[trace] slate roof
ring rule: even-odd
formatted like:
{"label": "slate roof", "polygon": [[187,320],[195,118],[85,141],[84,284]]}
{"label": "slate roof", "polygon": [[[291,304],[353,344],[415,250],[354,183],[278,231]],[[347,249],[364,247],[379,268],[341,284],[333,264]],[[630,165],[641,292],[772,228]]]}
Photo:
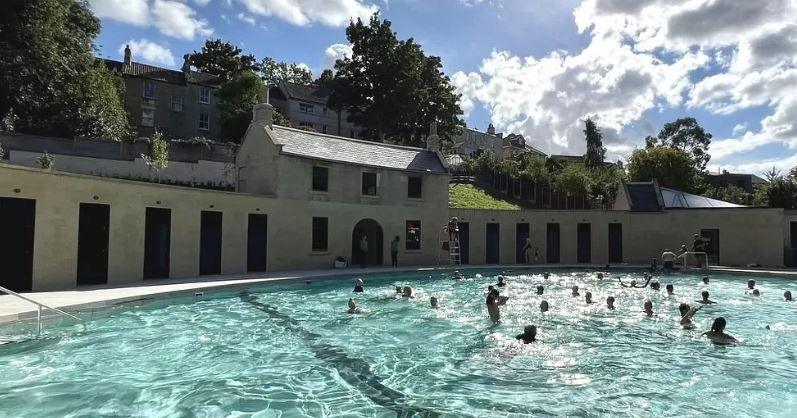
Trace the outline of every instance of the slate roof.
{"label": "slate roof", "polygon": [[733,207],[745,207],[745,206],[697,195],[662,187],[661,192],[665,208],[715,208],[720,207],[724,208]]}
{"label": "slate roof", "polygon": [[154,66],[136,62],[132,62],[127,66],[123,62],[107,59],[103,59],[107,68],[112,71],[127,75],[152,79],[173,84],[184,85],[188,83],[216,86],[220,85],[221,83],[217,76],[195,71],[190,71],[187,76],[181,71],[173,70]]}
{"label": "slate roof", "polygon": [[420,148],[406,147],[334,136],[274,125],[272,129],[275,143],[282,145],[282,153],[306,158],[384,168],[411,171],[444,174],[446,170],[436,153]]}
{"label": "slate roof", "polygon": [[660,201],[659,196],[654,183],[650,182],[651,183],[627,183],[626,187],[629,206],[631,211],[640,212],[657,212],[661,211],[663,205]]}
{"label": "slate roof", "polygon": [[285,82],[280,85],[280,87],[288,97],[302,101],[316,103],[326,105],[332,90],[315,85],[304,85]]}
{"label": "slate roof", "polygon": [[731,208],[740,208],[745,206],[706,197],[664,187],[659,187],[653,182],[632,182],[624,184],[627,192],[628,202],[630,210],[637,212],[657,212],[666,209],[674,209]]}

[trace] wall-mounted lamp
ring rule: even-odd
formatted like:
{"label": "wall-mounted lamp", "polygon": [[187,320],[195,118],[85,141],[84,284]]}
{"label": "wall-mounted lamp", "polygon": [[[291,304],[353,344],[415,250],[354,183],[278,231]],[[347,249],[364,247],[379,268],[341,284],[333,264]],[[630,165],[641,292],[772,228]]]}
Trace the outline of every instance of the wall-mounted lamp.
{"label": "wall-mounted lamp", "polygon": [[214,205],[209,205],[209,208],[214,208]]}
{"label": "wall-mounted lamp", "polygon": [[21,191],[22,190],[18,188],[14,188],[16,189],[13,189],[14,193],[20,193]]}
{"label": "wall-mounted lamp", "polygon": [[93,196],[93,200],[99,200],[99,196],[95,195]]}
{"label": "wall-mounted lamp", "polygon": [[161,201],[159,200],[155,202],[157,203],[156,204],[160,205],[161,203]]}

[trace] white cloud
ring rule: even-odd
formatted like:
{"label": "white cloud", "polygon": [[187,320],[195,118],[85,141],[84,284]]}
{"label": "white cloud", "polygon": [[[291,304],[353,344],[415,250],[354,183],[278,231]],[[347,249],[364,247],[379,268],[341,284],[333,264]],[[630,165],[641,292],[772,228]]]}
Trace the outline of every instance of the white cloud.
{"label": "white cloud", "polygon": [[361,0],[239,0],[250,13],[265,16],[274,16],[295,25],[303,26],[318,23],[329,26],[339,27],[348,24],[349,20],[360,18],[367,20],[372,14],[378,10],[377,6]]}
{"label": "white cloud", "polygon": [[242,12],[237,15],[238,19],[242,21],[251,25],[256,25],[256,20],[252,17]]}
{"label": "white cloud", "polygon": [[122,22],[136,25],[145,26],[149,24],[149,14],[147,0],[90,0],[90,5],[96,15],[101,18],[108,18]]}
{"label": "white cloud", "polygon": [[125,44],[130,46],[133,61],[142,62],[160,66],[173,67],[177,64],[174,56],[169,48],[143,38],[138,40],[134,39],[130,39],[127,43],[120,46],[118,50],[120,57],[124,56]]}
{"label": "white cloud", "polygon": [[325,50],[324,61],[323,60],[324,69],[329,69],[334,67],[335,63],[338,59],[342,59],[347,58],[352,56],[352,49],[351,45],[345,44],[332,44]]}
{"label": "white cloud", "polygon": [[213,33],[206,20],[197,18],[195,11],[185,4],[176,1],[160,0],[155,0],[152,6],[152,11],[153,25],[158,28],[161,33],[178,38],[190,40],[197,36],[207,36]]}
{"label": "white cloud", "polygon": [[194,0],[192,1],[200,6],[205,6],[210,3],[211,0]]}
{"label": "white cloud", "polygon": [[736,136],[744,132],[747,128],[747,123],[738,123],[733,127],[732,132],[732,136]]}

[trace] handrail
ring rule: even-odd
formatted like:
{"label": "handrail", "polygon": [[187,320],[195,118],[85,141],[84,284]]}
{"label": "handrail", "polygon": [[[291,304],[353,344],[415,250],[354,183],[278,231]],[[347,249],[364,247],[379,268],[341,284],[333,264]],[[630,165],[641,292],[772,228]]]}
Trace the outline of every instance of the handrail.
{"label": "handrail", "polygon": [[9,289],[0,286],[0,291],[9,294],[33,304],[37,305],[38,309],[37,318],[37,335],[41,335],[42,325],[42,308],[49,309],[63,315],[70,317],[79,321],[85,326],[85,321],[77,316],[70,314],[61,310],[36,301],[27,297],[21,295]]}
{"label": "handrail", "polygon": [[704,267],[706,270],[710,270],[708,259],[708,253],[704,252],[692,252],[688,251],[680,254],[676,256],[676,259],[683,258],[683,266],[688,269],[688,265],[686,257],[688,255],[703,255],[704,257]]}

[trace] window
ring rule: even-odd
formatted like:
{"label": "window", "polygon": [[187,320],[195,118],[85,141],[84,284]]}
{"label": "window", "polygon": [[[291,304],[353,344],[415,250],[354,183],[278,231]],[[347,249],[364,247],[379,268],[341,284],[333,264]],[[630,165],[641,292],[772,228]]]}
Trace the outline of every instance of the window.
{"label": "window", "polygon": [[210,90],[212,90],[208,87],[201,86],[200,89],[199,103],[209,104],[210,102]]}
{"label": "window", "polygon": [[200,113],[199,116],[199,129],[202,130],[210,130],[209,115],[206,113]]}
{"label": "window", "polygon": [[312,217],[312,251],[328,251],[328,218],[324,217]]}
{"label": "window", "polygon": [[415,176],[408,176],[408,183],[407,198],[416,198],[420,199],[422,196],[422,178]]}
{"label": "window", "polygon": [[406,245],[406,250],[421,250],[421,222],[418,220],[407,220],[406,223],[406,235],[405,239]]}
{"label": "window", "polygon": [[155,95],[155,84],[153,81],[145,80],[143,86],[143,98],[148,99],[153,99],[154,101]]}
{"label": "window", "polygon": [[312,190],[317,191],[328,191],[328,167],[314,166],[312,168]]}
{"label": "window", "polygon": [[299,105],[299,110],[300,112],[309,113],[313,113],[314,111],[314,106],[310,104],[300,102]]}
{"label": "window", "polygon": [[154,110],[142,110],[142,118],[141,125],[144,126],[149,127],[153,127],[154,125]]}
{"label": "window", "polygon": [[377,177],[376,173],[364,172],[366,173],[362,173],[362,194],[370,196],[377,196]]}
{"label": "window", "polygon": [[175,112],[182,112],[183,108],[183,97],[181,96],[172,96],[171,103],[171,110]]}

